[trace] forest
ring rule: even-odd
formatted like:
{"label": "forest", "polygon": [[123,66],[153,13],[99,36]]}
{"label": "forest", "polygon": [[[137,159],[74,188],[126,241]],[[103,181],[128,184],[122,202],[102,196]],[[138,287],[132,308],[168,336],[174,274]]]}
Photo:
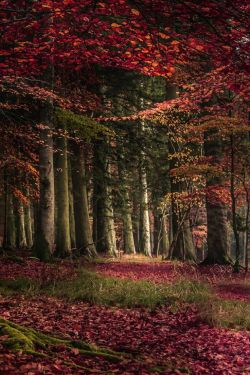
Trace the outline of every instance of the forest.
{"label": "forest", "polygon": [[244,0],[0,0],[0,298],[0,374],[17,375],[59,374],[148,375],[167,374],[250,375],[250,111],[250,1]]}

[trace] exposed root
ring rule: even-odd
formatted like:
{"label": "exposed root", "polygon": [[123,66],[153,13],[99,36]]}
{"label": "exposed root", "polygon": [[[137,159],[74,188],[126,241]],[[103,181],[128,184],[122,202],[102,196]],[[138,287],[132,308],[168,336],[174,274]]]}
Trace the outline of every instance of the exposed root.
{"label": "exposed root", "polygon": [[[4,319],[0,317],[0,336],[4,336],[2,343],[11,350],[18,351],[44,356],[49,356],[50,347],[61,345],[67,349],[78,349],[79,353],[88,356],[100,356],[109,361],[116,362],[124,360],[128,355],[103,348],[98,348],[97,346],[81,341],[76,341],[58,338],[37,331],[31,328],[25,327]],[[39,348],[43,352],[38,352]]]}

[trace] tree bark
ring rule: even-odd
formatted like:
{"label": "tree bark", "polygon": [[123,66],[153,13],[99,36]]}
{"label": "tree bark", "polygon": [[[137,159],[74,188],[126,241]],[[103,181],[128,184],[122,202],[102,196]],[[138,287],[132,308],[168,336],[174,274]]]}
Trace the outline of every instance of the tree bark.
{"label": "tree bark", "polygon": [[74,204],[75,226],[76,244],[76,248],[80,250],[83,255],[93,256],[96,254],[95,245],[93,241],[90,224],[87,191],[85,171],[85,164],[83,151],[82,146],[73,141],[72,146],[72,153],[71,164],[72,180],[73,190]]}
{"label": "tree bark", "polygon": [[95,142],[94,153],[94,168],[93,175],[94,179],[93,202],[93,229],[94,237],[98,252],[102,253],[106,253],[112,256],[117,256],[115,225],[114,224],[114,217],[112,197],[112,190],[110,185],[111,173],[108,155],[108,145],[106,140],[104,141],[99,141]]}
{"label": "tree bark", "polygon": [[72,180],[71,161],[69,156],[68,158],[68,180],[69,204],[69,215],[70,229],[71,249],[75,249],[76,247],[75,225],[74,208],[73,188]]}
{"label": "tree bark", "polygon": [[[208,250],[206,259],[204,261],[205,264],[226,264],[228,255],[229,248],[228,237],[229,239],[227,221],[228,209],[225,203],[217,201],[212,201],[208,195],[206,199],[207,221],[207,240]],[[218,164],[222,156],[222,148],[221,139],[219,138],[216,130],[212,130],[205,134],[205,144],[204,142],[205,155],[213,158],[214,164]],[[208,176],[206,184],[208,188],[221,186],[223,182],[222,178],[219,176]]]}
{"label": "tree bark", "polygon": [[140,244],[141,250],[144,254],[148,256],[152,256],[151,251],[150,229],[149,205],[148,191],[147,180],[147,175],[145,170],[143,166],[142,165],[140,172],[140,184],[141,192],[140,190],[141,198],[140,196],[141,210],[141,239]]}
{"label": "tree bark", "polygon": [[41,123],[45,126],[40,131],[40,137],[42,144],[40,145],[39,156],[40,191],[37,228],[36,233],[34,247],[34,255],[38,257],[41,260],[46,261],[50,260],[54,250],[54,178],[53,155],[53,141],[52,134],[53,124],[52,120],[53,116],[53,106],[51,102],[42,106],[41,113]]}
{"label": "tree bark", "polygon": [[25,231],[26,235],[27,247],[29,249],[31,249],[33,245],[33,237],[32,220],[33,220],[32,215],[32,209],[31,202],[27,202],[29,203],[24,207],[25,223]]}
{"label": "tree bark", "polygon": [[56,203],[56,248],[55,252],[56,256],[63,257],[69,255],[71,252],[70,229],[69,214],[69,203],[68,180],[68,173],[67,150],[67,142],[66,138],[62,136],[58,136],[55,142],[56,146],[55,167],[55,181]]}
{"label": "tree bark", "polygon": [[5,192],[6,196],[5,201],[5,225],[4,236],[3,247],[7,249],[12,249],[16,248],[16,225],[14,208],[13,199],[12,193],[9,190],[7,186]]}

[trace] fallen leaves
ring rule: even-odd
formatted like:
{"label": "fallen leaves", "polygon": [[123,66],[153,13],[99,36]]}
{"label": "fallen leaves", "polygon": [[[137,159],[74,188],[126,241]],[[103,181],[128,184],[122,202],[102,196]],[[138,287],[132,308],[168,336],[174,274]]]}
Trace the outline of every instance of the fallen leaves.
{"label": "fallen leaves", "polygon": [[[0,315],[14,322],[42,332],[73,340],[83,340],[98,346],[129,354],[127,358],[117,364],[106,359],[82,355],[77,348],[67,350],[62,347],[54,347],[49,357],[40,357],[30,354],[12,352],[2,345],[0,335],[0,366],[4,374],[30,374],[86,374],[90,373],[103,374],[179,374],[188,373],[196,375],[205,374],[225,375],[250,374],[250,333],[211,327],[203,322],[193,306],[185,306],[182,311],[174,312],[168,307],[162,307],[151,311],[144,308],[125,309],[87,304],[82,302],[70,303],[50,297],[40,296],[29,298],[17,295],[9,297],[0,297]],[[245,290],[241,283],[243,275],[231,276],[231,271],[226,267],[204,267],[200,269],[179,263],[164,262],[160,263],[105,263],[96,265],[98,272],[117,277],[136,280],[145,278],[155,282],[165,281],[170,282],[184,276],[206,280],[217,289],[218,293],[233,292],[241,289],[240,293],[245,297],[249,297],[247,284]],[[44,271],[50,280],[63,274],[63,278],[72,277],[75,272],[74,264],[64,261],[56,265],[46,265],[34,260],[25,260],[23,265],[8,260],[1,260],[1,276],[13,278],[23,276],[38,279]],[[229,278],[230,282],[223,286],[223,281]]]}

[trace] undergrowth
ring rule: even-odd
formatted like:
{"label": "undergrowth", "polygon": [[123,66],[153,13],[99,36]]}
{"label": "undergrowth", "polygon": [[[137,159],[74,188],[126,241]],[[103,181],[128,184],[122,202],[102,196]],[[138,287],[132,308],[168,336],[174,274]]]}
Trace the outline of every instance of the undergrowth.
{"label": "undergrowth", "polygon": [[250,302],[235,301],[222,299],[215,295],[207,284],[196,281],[184,279],[174,283],[155,283],[143,280],[137,281],[107,277],[85,269],[81,269],[77,277],[71,280],[56,281],[45,284],[39,281],[23,279],[11,280],[0,280],[0,294],[5,295],[9,295],[15,293],[22,293],[30,296],[44,293],[48,295],[64,299],[71,302],[78,300],[95,304],[133,308],[134,307],[145,307],[150,309],[154,309],[158,306],[168,305],[173,311],[180,310],[184,304],[194,304],[203,320],[213,325],[239,329],[243,329],[250,330]]}

